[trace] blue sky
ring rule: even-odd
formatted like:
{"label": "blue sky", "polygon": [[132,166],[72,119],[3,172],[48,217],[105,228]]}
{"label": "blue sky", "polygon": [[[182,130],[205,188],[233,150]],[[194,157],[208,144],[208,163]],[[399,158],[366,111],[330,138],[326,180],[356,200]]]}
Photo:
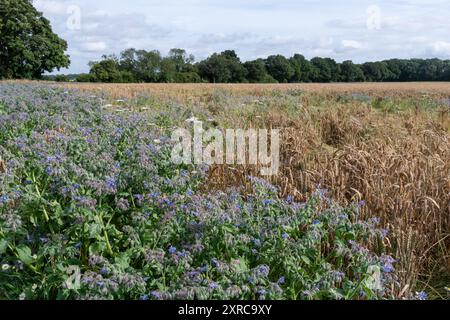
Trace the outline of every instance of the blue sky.
{"label": "blue sky", "polygon": [[88,72],[88,61],[98,60],[103,54],[118,53],[129,47],[149,50],[158,49],[165,55],[170,48],[184,48],[199,60],[213,53],[228,49],[234,49],[244,61],[279,53],[289,56],[295,53],[303,53],[306,57],[325,56],[341,61],[348,59],[359,62],[389,58],[435,57],[450,59],[450,7],[447,0],[381,0],[377,1],[355,0],[222,0],[132,0],[128,1],[108,0],[34,0],[34,4],[52,23],[53,28],[60,36],[68,41],[72,63],[70,69],[61,72]]}

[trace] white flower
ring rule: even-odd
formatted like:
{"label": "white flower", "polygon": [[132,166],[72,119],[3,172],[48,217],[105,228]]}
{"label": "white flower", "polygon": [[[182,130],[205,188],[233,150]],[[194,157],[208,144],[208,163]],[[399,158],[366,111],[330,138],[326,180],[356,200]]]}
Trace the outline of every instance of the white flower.
{"label": "white flower", "polygon": [[2,270],[5,271],[9,270],[10,266],[7,264],[3,264],[2,266]]}
{"label": "white flower", "polygon": [[190,118],[185,121],[188,123],[200,123],[201,121],[197,118],[193,116],[193,117]]}

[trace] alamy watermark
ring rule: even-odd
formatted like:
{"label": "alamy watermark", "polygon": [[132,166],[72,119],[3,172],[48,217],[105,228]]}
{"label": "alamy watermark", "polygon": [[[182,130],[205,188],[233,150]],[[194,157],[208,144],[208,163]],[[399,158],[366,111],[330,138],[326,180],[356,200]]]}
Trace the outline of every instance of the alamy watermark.
{"label": "alamy watermark", "polygon": [[172,153],[172,161],[177,164],[194,164],[221,165],[225,164],[232,165],[257,165],[261,167],[260,174],[264,176],[269,176],[278,174],[280,163],[280,130],[276,129],[269,130],[265,129],[231,129],[223,130],[215,129],[203,130],[203,122],[194,119],[189,122],[193,123],[193,135],[190,130],[181,127],[172,133],[172,140],[175,144]]}
{"label": "alamy watermark", "polygon": [[66,21],[66,25],[69,30],[81,30],[81,9],[79,6],[75,5],[71,5],[67,7],[66,13],[69,15],[67,20]]}
{"label": "alamy watermark", "polygon": [[381,25],[382,15],[381,8],[377,5],[372,5],[367,8],[367,16],[366,25],[369,30],[380,30],[382,26]]}

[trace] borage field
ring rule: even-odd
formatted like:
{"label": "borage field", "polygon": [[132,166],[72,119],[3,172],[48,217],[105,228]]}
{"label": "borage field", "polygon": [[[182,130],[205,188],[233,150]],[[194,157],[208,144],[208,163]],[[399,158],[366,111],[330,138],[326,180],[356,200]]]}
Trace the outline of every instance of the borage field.
{"label": "borage field", "polygon": [[[151,300],[174,299],[445,299],[449,298],[450,198],[450,85],[446,83],[305,85],[176,85],[58,84],[42,82],[0,82],[0,299],[134,299]],[[207,127],[228,128],[277,128],[281,130],[281,166],[278,176],[260,177],[258,166],[200,165],[175,165],[170,158],[173,141],[169,138],[174,128],[190,126],[186,120],[194,116]]]}

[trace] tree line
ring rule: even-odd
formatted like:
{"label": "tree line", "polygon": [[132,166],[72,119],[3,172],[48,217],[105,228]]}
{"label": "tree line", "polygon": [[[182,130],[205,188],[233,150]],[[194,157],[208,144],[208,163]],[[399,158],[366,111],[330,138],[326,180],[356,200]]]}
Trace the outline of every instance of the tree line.
{"label": "tree line", "polygon": [[[242,62],[234,50],[227,50],[220,53],[215,53],[204,60],[196,62],[193,56],[189,54],[183,49],[171,49],[166,57],[159,52],[131,49],[124,50],[120,55],[103,56],[101,61],[90,63],[90,73],[77,76],[75,81],[84,82],[100,82],[123,83],[141,82],[156,83],[282,83],[317,82],[323,83],[334,82],[367,82],[434,81],[450,81],[450,60],[430,59],[395,59],[357,64],[349,60],[339,63],[330,58],[315,57],[309,60],[300,54],[296,54],[291,57],[286,57],[282,55],[272,55],[264,59]],[[58,80],[62,81],[68,80],[61,76]]]}

